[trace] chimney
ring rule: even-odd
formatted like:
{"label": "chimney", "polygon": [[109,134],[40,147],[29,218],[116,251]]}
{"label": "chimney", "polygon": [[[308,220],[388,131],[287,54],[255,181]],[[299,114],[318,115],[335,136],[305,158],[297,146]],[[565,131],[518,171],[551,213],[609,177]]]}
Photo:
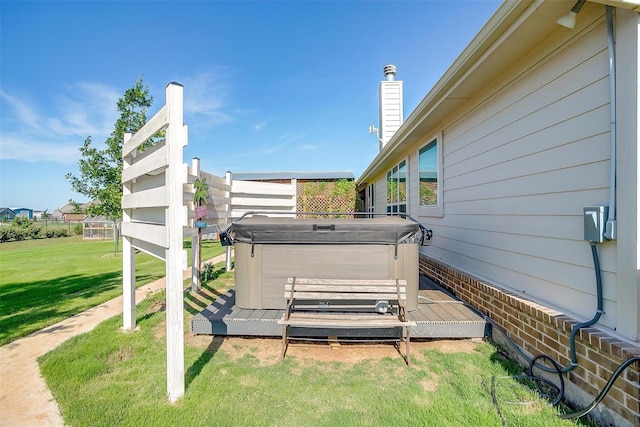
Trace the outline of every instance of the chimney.
{"label": "chimney", "polygon": [[384,147],[403,123],[403,82],[395,80],[396,68],[394,65],[386,65],[382,71],[386,79],[380,82],[379,91],[379,131],[380,149],[381,151]]}

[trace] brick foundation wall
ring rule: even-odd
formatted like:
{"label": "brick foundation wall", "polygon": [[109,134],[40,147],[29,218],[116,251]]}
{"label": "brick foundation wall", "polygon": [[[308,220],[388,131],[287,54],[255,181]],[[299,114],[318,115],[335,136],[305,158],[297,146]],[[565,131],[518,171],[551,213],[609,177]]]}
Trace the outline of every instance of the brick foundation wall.
{"label": "brick foundation wall", "polygon": [[[421,253],[419,265],[420,273],[430,278],[489,317],[502,328],[515,343],[527,353],[534,356],[544,352],[563,366],[570,365],[570,335],[572,326],[580,321],[531,301],[524,297],[464,273]],[[594,328],[585,328],[578,333],[576,339],[576,349],[578,366],[566,375],[564,379],[590,395],[589,403],[601,392],[607,382],[619,365],[632,356],[640,354],[640,347],[624,342]],[[618,377],[613,386],[599,406],[603,405],[619,417],[635,426],[640,426],[640,378],[639,363],[635,363],[630,366]],[[583,400],[571,395],[571,387],[567,387],[566,398],[574,403]]]}

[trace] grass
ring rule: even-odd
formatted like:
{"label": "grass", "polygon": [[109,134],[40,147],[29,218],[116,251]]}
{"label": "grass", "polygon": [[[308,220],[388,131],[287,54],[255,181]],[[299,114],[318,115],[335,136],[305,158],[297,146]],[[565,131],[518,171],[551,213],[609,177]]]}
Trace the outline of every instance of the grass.
{"label": "grass", "polygon": [[[185,395],[176,405],[169,405],[166,396],[166,356],[164,291],[151,296],[137,308],[138,332],[126,333],[120,332],[121,316],[116,316],[104,322],[89,333],[77,336],[39,359],[42,374],[57,400],[67,426],[143,425],[148,426],[199,425],[296,426],[366,426],[370,425],[437,426],[572,426],[575,422],[558,419],[556,410],[511,377],[519,371],[516,365],[505,359],[488,343],[479,343],[472,352],[450,353],[414,348],[411,368],[407,368],[399,355],[355,362],[325,361],[299,356],[290,350],[284,363],[278,363],[279,340],[271,340],[273,353],[266,351],[259,338],[245,340],[245,346],[217,337],[194,337],[186,329],[189,318],[233,285],[233,275],[216,266],[214,281],[204,285],[200,292],[185,292]],[[113,243],[109,241],[82,241],[79,237],[4,243],[0,247],[0,337],[7,342],[120,294],[121,256],[113,253]],[[138,285],[164,275],[164,263],[140,253],[137,257]],[[202,259],[207,259],[225,250],[216,244],[206,243]]]}
{"label": "grass", "polygon": [[[144,301],[137,309],[140,330],[134,333],[119,332],[120,319],[116,317],[101,324],[94,331],[74,338],[39,359],[41,370],[60,407],[66,426],[103,426],[126,425],[162,426],[186,425],[191,426],[464,426],[573,426],[576,422],[558,419],[558,411],[512,378],[519,370],[513,362],[503,358],[491,344],[482,341],[468,352],[446,353],[429,349],[414,349],[411,368],[407,368],[399,355],[355,362],[321,361],[289,353],[284,363],[278,361],[279,340],[274,340],[276,351],[271,354],[261,344],[262,338],[245,339],[246,345],[226,345],[222,337],[194,337],[185,330],[186,394],[174,405],[169,405],[166,396],[166,366],[165,317],[162,308],[165,293],[161,292]],[[231,285],[230,273],[224,273],[197,293],[185,292],[186,320],[191,313]]]}
{"label": "grass", "polygon": [[[122,253],[114,253],[114,244],[112,240],[83,241],[81,235],[72,237],[0,243],[0,345],[3,345],[121,295],[122,291]],[[137,287],[165,276],[165,263],[141,252],[136,257]],[[225,251],[217,242],[204,241],[202,259],[208,259]],[[190,242],[185,242],[189,250]]]}

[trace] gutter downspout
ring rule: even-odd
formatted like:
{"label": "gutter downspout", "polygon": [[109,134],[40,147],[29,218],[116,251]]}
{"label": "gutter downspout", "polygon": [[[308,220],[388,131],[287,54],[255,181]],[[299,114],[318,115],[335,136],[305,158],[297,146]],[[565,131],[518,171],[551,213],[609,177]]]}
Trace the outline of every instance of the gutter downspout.
{"label": "gutter downspout", "polygon": [[610,163],[610,178],[608,218],[606,222],[604,237],[609,240],[617,240],[616,207],[616,177],[617,173],[616,166],[616,120],[617,116],[616,109],[616,69],[615,46],[612,12],[612,7],[607,4],[606,9],[607,31],[609,62],[610,98],[610,110],[611,114],[610,123]]}

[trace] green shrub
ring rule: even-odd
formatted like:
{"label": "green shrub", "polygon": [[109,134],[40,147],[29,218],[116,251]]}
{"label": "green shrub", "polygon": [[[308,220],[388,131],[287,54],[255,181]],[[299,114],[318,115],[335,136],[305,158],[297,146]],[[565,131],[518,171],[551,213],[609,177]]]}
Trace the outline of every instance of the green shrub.
{"label": "green shrub", "polygon": [[10,233],[11,235],[11,229],[3,226],[4,227],[0,227],[0,242],[5,242],[11,239]]}
{"label": "green shrub", "polygon": [[211,263],[205,263],[201,270],[200,277],[201,281],[203,284],[214,280],[221,274],[221,270],[216,270],[214,265]]}
{"label": "green shrub", "polygon": [[72,229],[74,235],[82,235],[83,233],[83,224],[81,223],[77,223],[79,224],[75,224]]}
{"label": "green shrub", "polygon": [[20,216],[14,218],[13,224],[18,227],[28,227],[32,222],[29,218]]}
{"label": "green shrub", "polygon": [[39,225],[32,223],[24,229],[26,233],[26,235],[32,239],[39,239],[45,237],[45,235],[43,227]]}
{"label": "green shrub", "polygon": [[26,236],[27,238],[27,233],[25,229],[21,228],[13,228],[13,240],[20,241],[25,240]]}
{"label": "green shrub", "polygon": [[65,229],[56,229],[58,230],[54,230],[54,234],[53,237],[68,237],[69,235],[68,231]]}

